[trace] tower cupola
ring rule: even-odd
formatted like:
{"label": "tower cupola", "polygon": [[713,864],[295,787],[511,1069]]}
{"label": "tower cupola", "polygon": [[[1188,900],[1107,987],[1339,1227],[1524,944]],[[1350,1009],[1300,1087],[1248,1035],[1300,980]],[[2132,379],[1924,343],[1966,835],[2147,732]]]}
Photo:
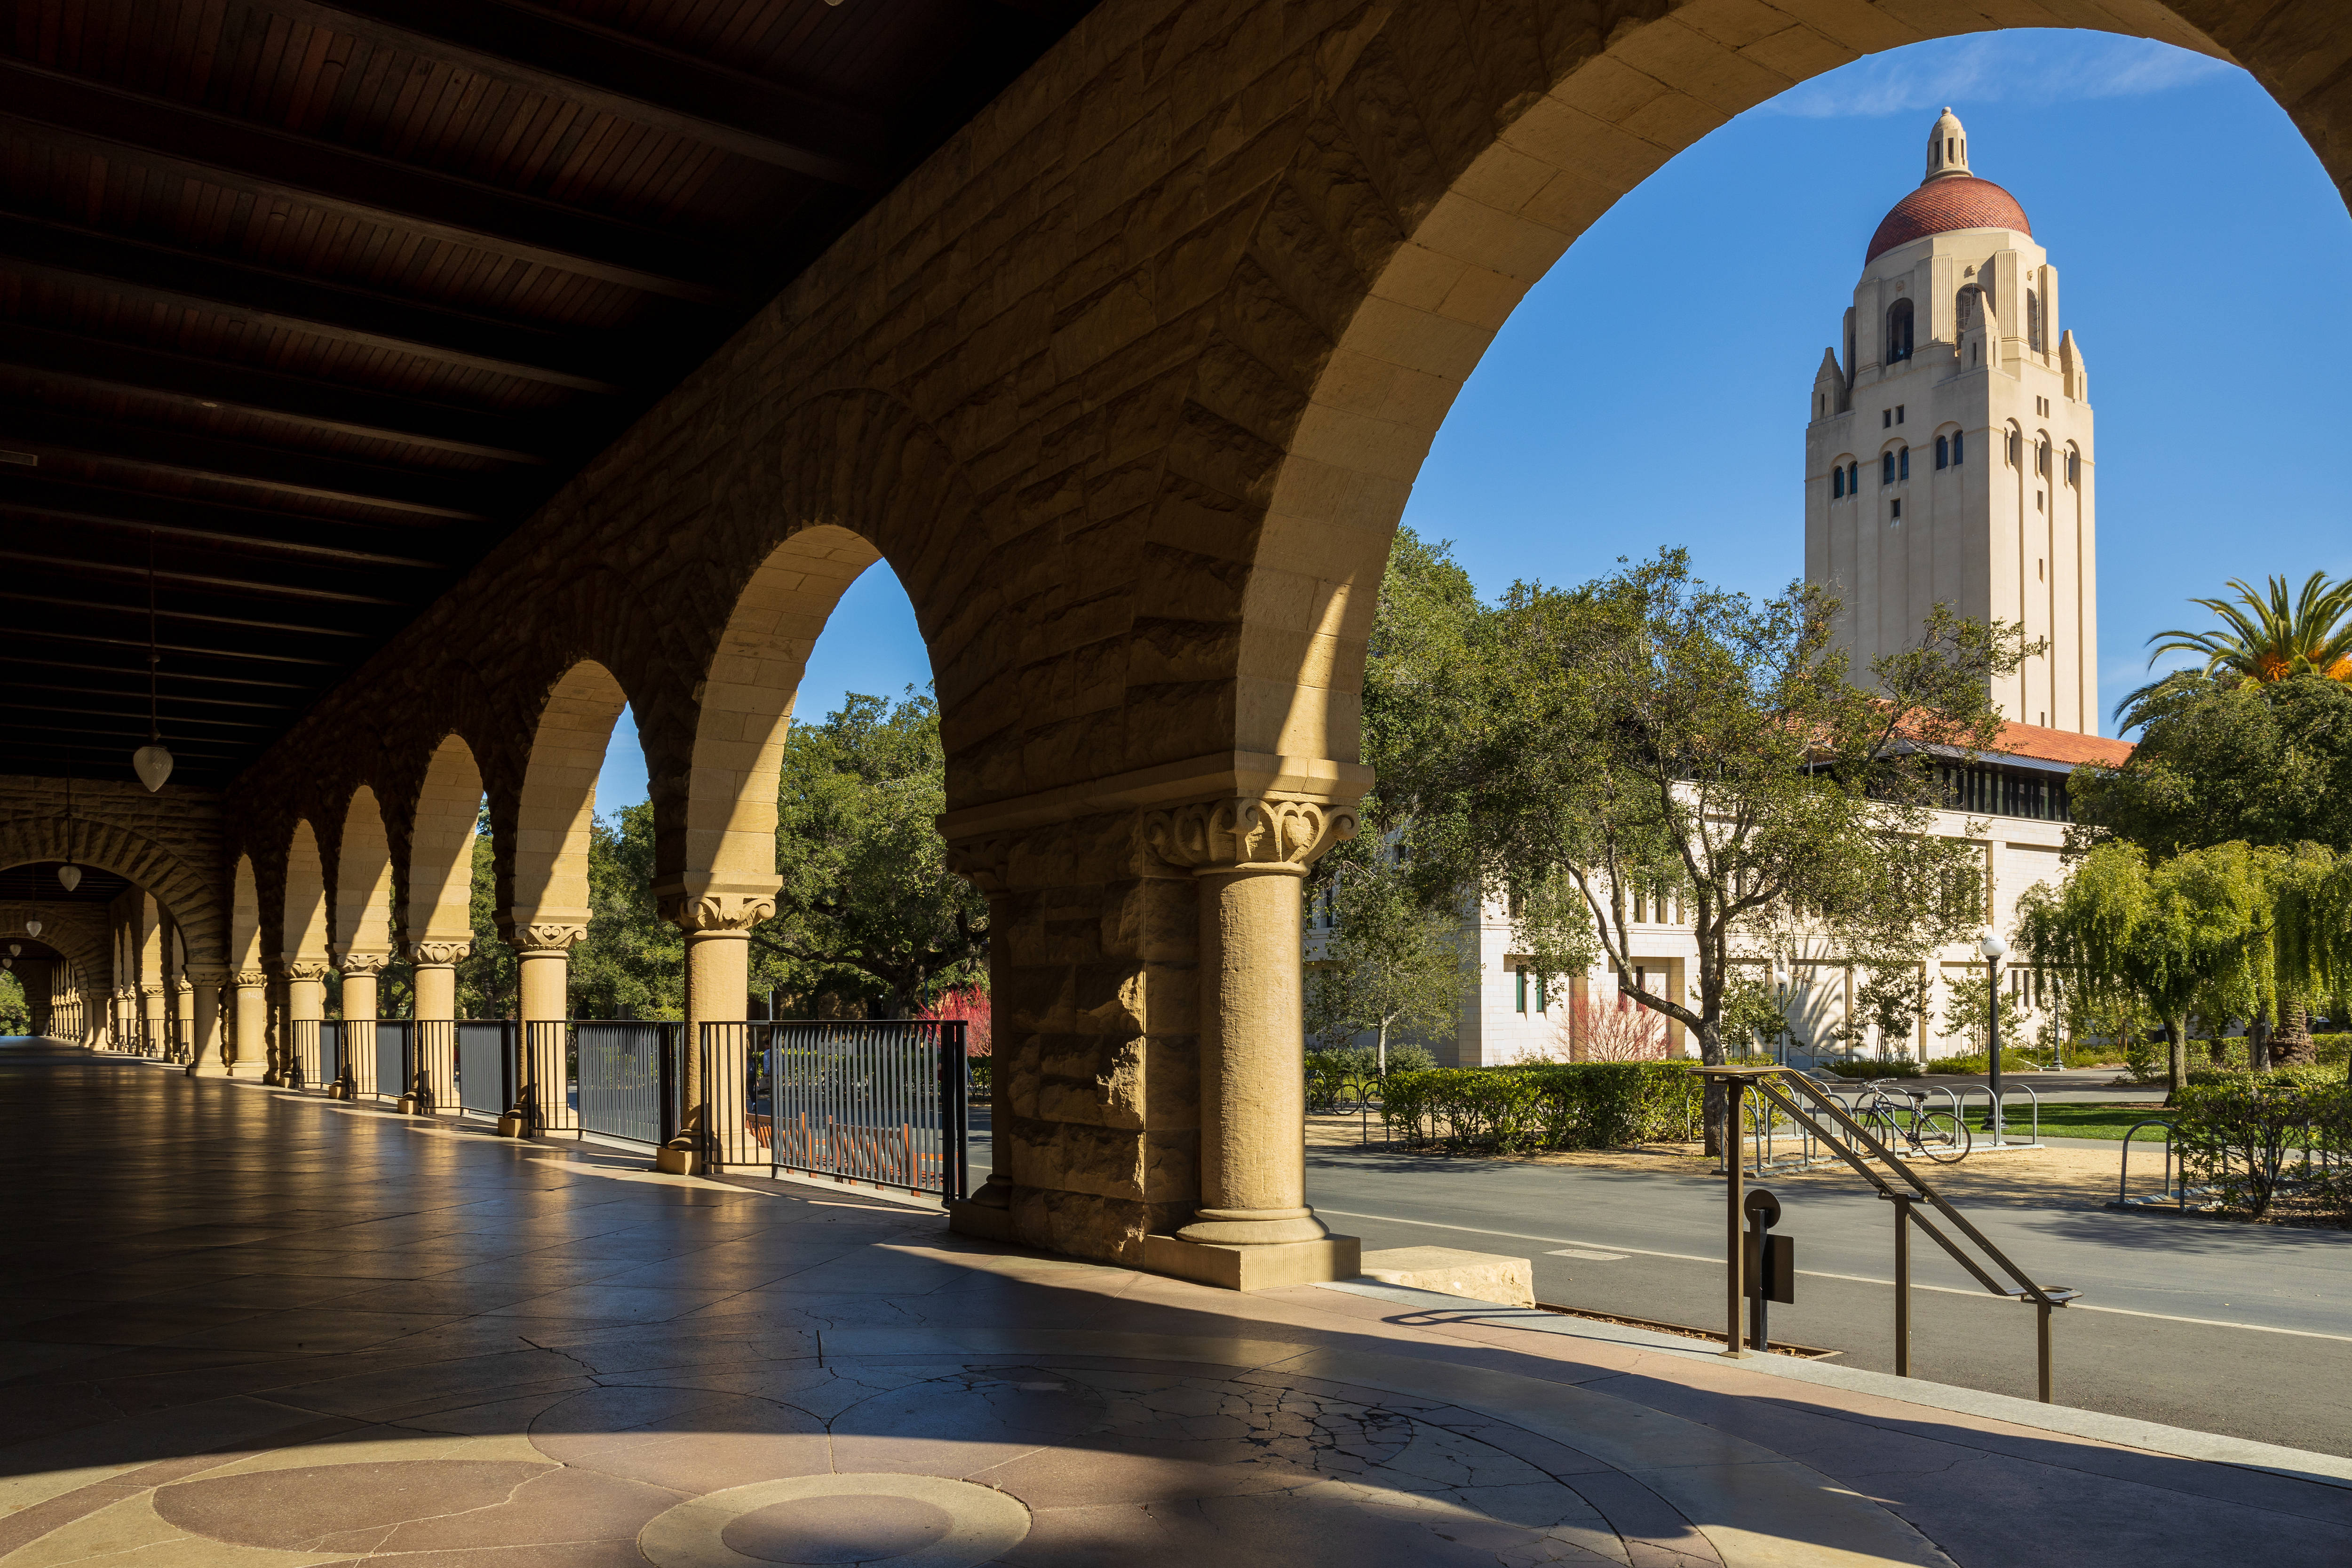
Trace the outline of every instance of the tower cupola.
{"label": "tower cupola", "polygon": [[1970,174],[1965,129],[1948,105],[1933,126],[1928,142],[1924,182]]}

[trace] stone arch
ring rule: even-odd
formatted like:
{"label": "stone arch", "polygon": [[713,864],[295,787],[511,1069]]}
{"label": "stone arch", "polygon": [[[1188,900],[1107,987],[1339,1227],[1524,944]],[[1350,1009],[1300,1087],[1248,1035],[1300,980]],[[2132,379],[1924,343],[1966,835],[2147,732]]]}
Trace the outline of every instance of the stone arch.
{"label": "stone arch", "polygon": [[373,788],[363,784],[354,789],[344,809],[336,858],[332,945],[339,956],[388,954],[391,949],[392,867],[389,840],[380,805]]}
{"label": "stone arch", "polygon": [[262,970],[263,956],[261,903],[254,864],[250,855],[239,854],[233,868],[228,942],[226,958],[231,972],[257,973]]}
{"label": "stone arch", "polygon": [[[84,977],[107,972],[109,934],[103,916],[81,912],[89,907],[71,904],[0,901],[0,952],[12,940],[29,947],[44,947],[58,956],[52,961],[63,966],[58,981],[60,991],[87,983]],[[26,918],[39,918],[44,928],[37,938],[23,933]],[[20,966],[34,955],[19,958]]]}
{"label": "stone arch", "polygon": [[534,732],[518,798],[511,859],[512,893],[509,919],[518,929],[543,921],[584,926],[589,919],[588,856],[597,781],[615,722],[628,698],[618,680],[599,662],[585,659],[566,671],[550,693]]}
{"label": "stone arch", "polygon": [[730,887],[773,879],[777,781],[785,735],[805,662],[833,608],[851,583],[880,556],[877,548],[847,528],[822,523],[795,533],[777,545],[751,574],[727,619],[705,683],[695,736],[692,781],[686,804],[684,852],[688,868]]}
{"label": "stone arch", "polygon": [[407,845],[408,854],[401,921],[403,934],[410,942],[463,942],[470,941],[472,850],[483,797],[482,777],[472,752],[461,737],[453,733],[444,738],[433,752],[416,797]]}
{"label": "stone arch", "polygon": [[325,870],[316,837],[307,821],[297,820],[286,846],[281,944],[281,952],[287,963],[324,965],[329,956],[330,927]]}
{"label": "stone arch", "polygon": [[[1467,5],[1364,11],[1323,38],[1309,115],[1246,238],[1188,399],[1187,422],[1216,436],[1206,460],[1171,463],[1161,515],[1214,505],[1246,514],[1262,494],[1263,523],[1244,547],[1230,699],[1236,747],[1347,777],[1360,758],[1360,690],[1364,650],[1387,550],[1423,457],[1459,390],[1512,309],[1588,226],[1669,159],[1737,114],[1822,72],[1885,48],[1985,28],[1984,10],[1955,0],[1913,5],[1900,18],[1874,7],[1839,13],[1764,0],[1732,10],[1711,0],[1690,0],[1597,35],[1586,7],[1517,0],[1475,0]],[[2153,0],[2083,15],[2068,24],[2137,34],[2230,59],[2221,44]]]}
{"label": "stone arch", "polygon": [[69,857],[67,819],[60,815],[0,821],[0,868],[30,862],[71,860],[121,875],[155,897],[184,931],[193,963],[210,965],[222,962],[224,932],[219,898],[209,879],[154,840],[101,819],[77,815],[71,822]]}

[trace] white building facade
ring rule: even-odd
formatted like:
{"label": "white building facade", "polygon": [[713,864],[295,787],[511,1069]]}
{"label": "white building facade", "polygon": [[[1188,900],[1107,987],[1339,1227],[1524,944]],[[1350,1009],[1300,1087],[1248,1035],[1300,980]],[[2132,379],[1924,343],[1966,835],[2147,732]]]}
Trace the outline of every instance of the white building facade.
{"label": "white building facade", "polygon": [[[1950,808],[1938,813],[1935,831],[1982,847],[1991,925],[2007,934],[2023,892],[2061,874],[2068,773],[2081,762],[2120,763],[2131,747],[2098,735],[2092,417],[2081,351],[2060,322],[2058,278],[2013,196],[1970,173],[1966,132],[1948,108],[1931,131],[1925,180],[1890,211],[1872,238],[1837,348],[1826,353],[1812,390],[1805,441],[1805,574],[1842,599],[1841,639],[1862,681],[1872,659],[1915,644],[1932,605],[1942,601],[1967,617],[2013,621],[2050,647],[1994,692],[2009,722],[1999,753],[1946,766]],[[1454,1040],[1437,1049],[1449,1065],[1481,1066],[1588,1056],[1580,1030],[1615,1003],[1619,983],[1606,962],[1582,975],[1540,976],[1513,950],[1507,913],[1492,906],[1463,930],[1478,960]],[[1985,966],[1972,942],[1958,942],[1927,960],[1928,1017],[1905,1040],[1851,1030],[1855,992],[1870,976],[1848,956],[1817,941],[1784,969],[1793,1039],[1809,1053],[1935,1058],[1968,1048],[1944,1024],[1958,986],[1985,984]],[[1678,899],[1649,892],[1633,897],[1630,962],[1652,992],[1696,1005],[1697,949]],[[2005,983],[2038,1024],[2033,974],[2017,969]],[[1661,1029],[1670,1055],[1696,1052],[1679,1024]],[[1741,960],[1769,973],[1770,959],[1759,951]]]}

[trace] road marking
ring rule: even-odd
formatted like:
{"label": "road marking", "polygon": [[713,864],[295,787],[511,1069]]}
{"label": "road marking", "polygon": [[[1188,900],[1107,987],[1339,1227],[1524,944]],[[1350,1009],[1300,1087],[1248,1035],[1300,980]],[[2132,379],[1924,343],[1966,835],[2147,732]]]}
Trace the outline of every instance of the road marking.
{"label": "road marking", "polygon": [[1572,1248],[1553,1249],[1548,1256],[1552,1256],[1595,1261],[1622,1261],[1626,1254]]}
{"label": "road marking", "polygon": [[[1566,1249],[1600,1247],[1601,1244],[1382,1215],[1332,1210],[1317,1205],[1316,1213],[1345,1218],[1356,1218],[1496,1237],[1501,1238],[1551,1243],[1563,1248],[1547,1256],[1608,1257],[1612,1261],[1629,1254],[1720,1267],[1722,1258],[1621,1246],[1614,1256]],[[2352,1343],[2352,1335],[2119,1308],[2076,1301],[2065,1310],[2095,1312]],[[1801,1276],[1893,1289],[1892,1279],[1827,1271],[1797,1269]],[[1979,1289],[1925,1284],[1915,1280],[1912,1289],[1986,1300],[1987,1293]]]}

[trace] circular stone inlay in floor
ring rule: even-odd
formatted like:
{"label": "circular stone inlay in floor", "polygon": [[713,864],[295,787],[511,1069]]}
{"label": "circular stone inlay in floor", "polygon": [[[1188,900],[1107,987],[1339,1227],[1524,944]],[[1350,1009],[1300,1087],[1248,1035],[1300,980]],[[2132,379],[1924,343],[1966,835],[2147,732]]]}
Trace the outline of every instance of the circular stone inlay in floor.
{"label": "circular stone inlay in floor", "polygon": [[653,1519],[639,1534],[639,1550],[657,1568],[809,1568],[844,1564],[892,1564],[901,1568],[976,1568],[1019,1543],[1030,1531],[1030,1514],[1021,1502],[991,1488],[928,1475],[845,1474],[800,1477],[731,1488],[679,1505]]}
{"label": "circular stone inlay in floor", "polygon": [[954,1518],[934,1503],[909,1497],[833,1496],[779,1501],[734,1518],[721,1529],[720,1541],[739,1554],[773,1564],[814,1563],[845,1564],[892,1561],[937,1544],[953,1529]]}

